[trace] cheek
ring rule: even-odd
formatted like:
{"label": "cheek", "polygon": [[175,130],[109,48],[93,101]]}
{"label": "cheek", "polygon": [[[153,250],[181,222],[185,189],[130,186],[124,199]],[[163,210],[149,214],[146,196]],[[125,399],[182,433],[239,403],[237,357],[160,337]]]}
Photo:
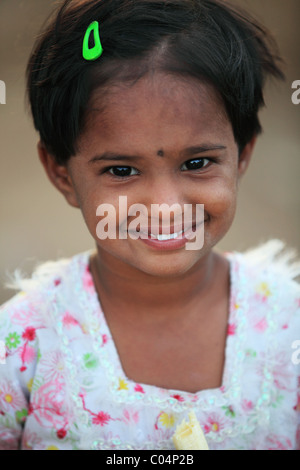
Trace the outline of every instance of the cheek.
{"label": "cheek", "polygon": [[95,189],[85,193],[85,197],[81,201],[81,210],[87,226],[94,239],[98,240],[105,240],[107,237],[107,233],[113,240],[117,237],[119,226],[121,231],[126,228],[127,220],[127,205],[119,195],[114,195],[110,194],[110,198],[97,188],[93,188]]}
{"label": "cheek", "polygon": [[225,215],[231,212],[233,210],[234,212],[236,207],[237,191],[237,184],[233,181],[229,181],[220,185],[217,181],[214,183],[210,183],[206,189],[203,199],[205,207],[205,210],[213,216]]}

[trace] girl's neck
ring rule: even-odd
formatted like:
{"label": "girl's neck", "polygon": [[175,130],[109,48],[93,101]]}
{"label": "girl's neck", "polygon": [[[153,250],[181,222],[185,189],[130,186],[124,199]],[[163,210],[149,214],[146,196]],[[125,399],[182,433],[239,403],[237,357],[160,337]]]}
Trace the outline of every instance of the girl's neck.
{"label": "girl's neck", "polygon": [[229,291],[229,262],[222,256],[212,251],[205,255],[193,269],[180,276],[171,278],[160,278],[141,273],[136,270],[122,271],[118,263],[106,262],[105,258],[98,251],[91,257],[90,267],[97,293],[104,312],[117,316],[126,314],[128,320],[148,322],[152,322],[173,320],[176,315],[180,316],[181,312],[192,311],[196,308],[199,312],[205,312],[206,308],[210,308],[212,303],[217,302]]}

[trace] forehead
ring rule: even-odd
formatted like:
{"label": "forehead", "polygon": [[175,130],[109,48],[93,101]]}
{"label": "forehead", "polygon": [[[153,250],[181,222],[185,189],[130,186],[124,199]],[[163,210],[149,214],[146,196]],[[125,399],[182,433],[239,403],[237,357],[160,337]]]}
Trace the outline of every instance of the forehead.
{"label": "forehead", "polygon": [[229,121],[222,101],[216,90],[211,86],[190,78],[180,78],[175,76],[157,73],[151,76],[144,77],[134,84],[129,85],[120,83],[94,92],[89,103],[85,129],[80,144],[82,149],[97,145],[112,143],[116,145],[147,145],[167,149],[175,146],[177,141],[183,145],[188,141],[202,137],[207,140],[218,139],[233,139],[232,127]]}

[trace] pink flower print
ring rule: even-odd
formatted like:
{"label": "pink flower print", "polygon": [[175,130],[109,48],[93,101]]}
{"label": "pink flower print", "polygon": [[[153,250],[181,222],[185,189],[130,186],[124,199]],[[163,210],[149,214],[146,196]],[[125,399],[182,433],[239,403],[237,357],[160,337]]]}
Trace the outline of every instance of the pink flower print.
{"label": "pink flower print", "polygon": [[251,401],[249,401],[245,399],[242,402],[242,408],[245,412],[249,412],[249,411],[253,410],[254,406],[253,402]]}
{"label": "pink flower print", "polygon": [[85,291],[92,292],[94,289],[94,284],[92,276],[88,265],[86,268],[84,272],[82,282],[83,280],[83,287]]}
{"label": "pink flower print", "polygon": [[103,334],[102,337],[102,346],[106,345],[108,341],[108,336],[105,334]]}
{"label": "pink flower print", "polygon": [[63,388],[61,384],[55,380],[44,384],[33,395],[29,414],[34,417],[41,426],[49,428],[53,428],[57,430],[66,428],[68,421],[72,419],[71,413],[66,404],[62,390]]}
{"label": "pink flower print", "polygon": [[93,416],[92,421],[94,424],[99,425],[103,427],[104,425],[108,424],[111,419],[111,418],[109,414],[102,411]]}
{"label": "pink flower print", "polygon": [[27,327],[24,332],[23,331],[22,337],[25,341],[24,345],[20,348],[20,356],[22,363],[22,365],[20,369],[21,372],[25,371],[27,368],[25,365],[25,363],[29,364],[33,362],[36,356],[36,352],[34,348],[30,346],[28,346],[28,343],[34,341],[36,337],[36,329],[32,327]]}
{"label": "pink flower print", "polygon": [[194,403],[198,401],[198,396],[195,394],[190,394],[189,397],[189,401],[190,399],[192,403]]}
{"label": "pink flower print", "polygon": [[20,410],[27,407],[27,403],[22,393],[14,388],[11,382],[6,381],[0,384],[0,409],[4,412],[9,412],[11,409],[16,410]]}
{"label": "pink flower print", "polygon": [[134,423],[132,424],[137,424],[139,420],[139,413],[138,411],[134,412],[126,409],[123,412],[123,417],[121,420],[127,424],[130,425],[128,424]]}
{"label": "pink flower print", "polygon": [[269,364],[270,372],[273,377],[273,383],[277,389],[281,390],[294,391],[290,381],[294,378],[290,368],[290,358],[286,351],[279,351],[274,354],[273,357],[268,357],[267,358],[265,354],[261,354],[261,360],[257,364],[257,371],[259,376],[264,377],[266,363]]}
{"label": "pink flower print", "polygon": [[138,384],[136,384],[134,388],[135,393],[136,392],[143,393],[145,394],[145,392],[142,386]]}
{"label": "pink flower print", "polygon": [[206,434],[211,432],[216,433],[220,432],[224,427],[225,426],[225,422],[224,418],[222,418],[215,413],[214,413],[210,415],[206,421],[203,426],[203,429],[205,433]]}
{"label": "pink flower print", "polygon": [[264,318],[263,318],[254,325],[255,330],[262,333],[268,328],[268,324],[266,319]]}
{"label": "pink flower print", "polygon": [[70,328],[72,326],[78,326],[79,324],[77,320],[68,312],[66,312],[63,317],[62,320],[64,326],[68,328]]}
{"label": "pink flower print", "polygon": [[22,338],[27,341],[33,341],[36,337],[36,329],[32,327],[27,327],[22,335]]}
{"label": "pink flower print", "polygon": [[286,437],[273,434],[272,434],[268,436],[267,441],[267,449],[270,450],[292,450],[292,442]]}
{"label": "pink flower print", "polygon": [[25,328],[29,325],[27,324],[35,325],[35,329],[40,328],[45,326],[44,321],[39,312],[36,311],[34,305],[28,304],[28,307],[23,309],[19,308],[12,314],[12,318],[15,323]]}
{"label": "pink flower print", "polygon": [[53,351],[42,357],[39,363],[39,366],[44,377],[47,382],[49,381],[60,382],[64,383],[65,371],[65,365],[61,351]]}
{"label": "pink flower print", "polygon": [[183,402],[184,400],[184,399],[181,395],[177,394],[172,395],[170,396],[180,402]]}
{"label": "pink flower print", "polygon": [[229,324],[228,327],[227,334],[228,336],[232,336],[236,334],[236,325],[234,324]]}
{"label": "pink flower print", "polygon": [[85,398],[86,394],[83,392],[79,394],[79,396],[82,400],[83,408],[85,411],[89,413],[92,418],[93,425],[94,424],[99,425],[102,427],[107,424],[108,424],[110,420],[112,420],[111,416],[109,414],[102,411],[95,413],[86,407]]}
{"label": "pink flower print", "polygon": [[[29,346],[25,345],[21,348],[20,352],[20,356],[23,364],[25,363],[29,364],[33,362],[35,360],[36,356],[36,350]],[[25,369],[26,371],[26,366]]]}

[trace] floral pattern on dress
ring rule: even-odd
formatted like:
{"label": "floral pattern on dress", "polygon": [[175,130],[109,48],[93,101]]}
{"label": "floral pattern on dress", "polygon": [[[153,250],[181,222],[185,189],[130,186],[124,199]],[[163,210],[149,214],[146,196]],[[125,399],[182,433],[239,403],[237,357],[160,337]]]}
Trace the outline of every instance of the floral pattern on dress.
{"label": "floral pattern on dress", "polygon": [[48,450],[65,449],[114,449],[173,449],[172,436],[178,423],[194,408],[211,450],[235,449],[246,450],[288,450],[300,448],[300,392],[299,365],[293,363],[291,344],[300,338],[300,300],[299,285],[293,280],[297,273],[286,260],[280,262],[281,243],[272,241],[247,254],[227,253],[231,268],[231,286],[225,364],[222,387],[191,393],[179,390],[168,390],[153,386],[134,382],[126,377],[111,334],[100,305],[89,268],[90,251],[68,259],[42,265],[31,279],[19,284],[22,291],[0,308],[0,338],[5,342],[6,352],[5,364],[0,364],[0,449]]}

